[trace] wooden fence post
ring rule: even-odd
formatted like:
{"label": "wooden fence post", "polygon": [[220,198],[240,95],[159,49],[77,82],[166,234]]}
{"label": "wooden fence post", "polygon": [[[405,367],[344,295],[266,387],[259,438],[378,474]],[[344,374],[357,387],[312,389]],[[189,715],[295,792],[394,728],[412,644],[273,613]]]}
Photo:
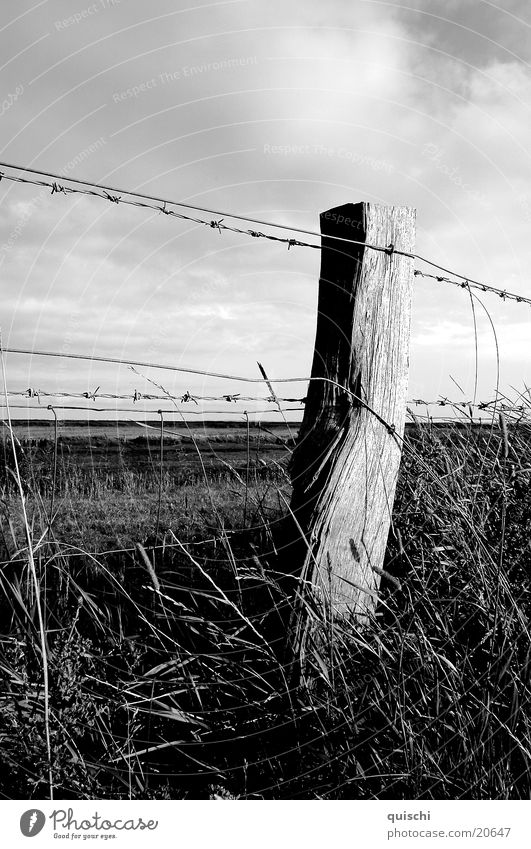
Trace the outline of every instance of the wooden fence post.
{"label": "wooden fence post", "polygon": [[[321,213],[322,250],[317,325],[312,377],[328,379],[310,381],[304,417],[291,468],[293,487],[292,510],[305,537],[302,576],[314,584],[324,605],[335,615],[355,614],[356,619],[368,618],[375,607],[388,534],[401,455],[401,441],[404,429],[409,357],[410,307],[414,260],[395,254],[392,249],[410,252],[414,249],[415,210],[407,207],[386,207],[367,202],[343,206]],[[388,252],[375,251],[365,246],[333,240],[332,235],[389,248]],[[383,423],[394,426],[394,434]]]}

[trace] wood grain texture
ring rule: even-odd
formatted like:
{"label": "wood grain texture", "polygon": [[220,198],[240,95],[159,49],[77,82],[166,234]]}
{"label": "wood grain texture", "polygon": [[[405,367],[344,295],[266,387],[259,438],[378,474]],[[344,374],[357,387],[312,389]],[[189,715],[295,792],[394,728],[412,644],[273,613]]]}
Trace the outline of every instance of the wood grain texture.
{"label": "wood grain texture", "polygon": [[[293,484],[292,510],[306,537],[302,575],[314,583],[323,601],[332,612],[367,617],[375,607],[388,534],[401,455],[400,444],[376,416],[339,387],[320,379],[310,383],[304,417],[291,468]],[[414,260],[326,238],[332,234],[410,252],[414,249],[415,210],[404,207],[386,207],[370,203],[344,205],[321,214],[322,251],[315,350],[311,377],[327,378],[349,389],[383,420],[393,425],[399,438],[404,430],[409,358],[410,308]]]}

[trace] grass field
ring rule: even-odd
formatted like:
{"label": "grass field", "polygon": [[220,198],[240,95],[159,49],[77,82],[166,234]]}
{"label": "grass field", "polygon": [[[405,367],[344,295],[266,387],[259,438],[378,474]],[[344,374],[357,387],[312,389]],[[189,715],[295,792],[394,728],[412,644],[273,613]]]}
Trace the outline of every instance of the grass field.
{"label": "grass field", "polygon": [[293,530],[285,503],[289,502],[289,433],[279,426],[258,430],[222,427],[165,434],[162,464],[157,430],[61,427],[56,450],[53,429],[16,425],[32,556],[28,557],[28,543],[9,440],[4,441],[2,497],[1,637],[2,707],[0,714],[1,791],[7,798],[46,798],[52,787],[56,798],[529,798],[531,787],[530,639],[529,635],[531,552],[531,428],[494,423],[492,427],[416,425],[408,427],[378,611],[364,631],[347,622],[323,623],[311,601],[307,612],[314,636],[303,660],[289,651],[290,612],[297,590],[291,562]]}

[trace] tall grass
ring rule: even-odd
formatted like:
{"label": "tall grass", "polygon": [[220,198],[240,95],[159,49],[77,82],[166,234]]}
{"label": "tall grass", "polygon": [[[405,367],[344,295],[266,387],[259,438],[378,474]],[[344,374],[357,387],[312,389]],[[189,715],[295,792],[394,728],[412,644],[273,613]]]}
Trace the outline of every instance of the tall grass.
{"label": "tall grass", "polygon": [[[318,605],[305,594],[309,636],[303,663],[289,651],[290,612],[300,589],[290,561],[294,533],[285,507],[290,487],[281,463],[266,480],[248,470],[212,470],[210,479],[185,483],[169,476],[162,486],[159,539],[155,539],[160,480],[157,476],[83,479],[83,475],[58,475],[57,514],[48,537],[35,544],[47,520],[44,503],[28,466],[26,488],[33,528],[33,556],[45,612],[50,696],[50,742],[56,795],[61,798],[528,798],[531,788],[530,641],[529,637],[531,541],[531,433],[527,425],[492,422],[492,427],[416,425],[407,433],[378,610],[363,632],[347,621],[322,621]],[[38,614],[31,597],[29,547],[22,538],[8,482],[3,495],[4,562],[0,570],[2,705],[0,713],[0,751],[9,769],[2,772],[2,793],[9,798],[46,797],[49,791]],[[142,542],[143,547],[102,557],[93,553],[102,539],[91,525],[97,505],[121,528],[116,541]],[[149,506],[146,522],[139,524],[131,505]],[[94,508],[82,514],[88,491]]]}

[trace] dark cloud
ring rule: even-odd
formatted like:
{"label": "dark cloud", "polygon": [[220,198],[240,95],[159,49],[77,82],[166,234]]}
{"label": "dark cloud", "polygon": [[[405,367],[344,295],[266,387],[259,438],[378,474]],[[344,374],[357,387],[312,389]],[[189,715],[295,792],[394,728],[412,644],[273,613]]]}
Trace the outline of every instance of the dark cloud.
{"label": "dark cloud", "polygon": [[375,7],[380,5],[384,14],[386,9],[394,15],[406,29],[422,43],[479,68],[490,64],[494,61],[520,61],[526,64],[530,62],[531,11],[527,0],[507,0],[502,3],[483,0],[474,3],[451,0],[443,4],[436,0],[411,0],[405,5],[387,3],[379,4],[378,0],[371,0]]}

